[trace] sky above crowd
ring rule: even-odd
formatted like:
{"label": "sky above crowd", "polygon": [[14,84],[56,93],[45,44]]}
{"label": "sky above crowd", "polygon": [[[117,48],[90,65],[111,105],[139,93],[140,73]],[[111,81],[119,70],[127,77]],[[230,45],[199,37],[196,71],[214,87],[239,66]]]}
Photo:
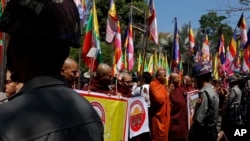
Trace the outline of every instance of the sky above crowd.
{"label": "sky above crowd", "polygon": [[[227,12],[221,10],[227,9],[230,7],[228,6],[234,7],[238,7],[238,8],[242,7],[239,3],[240,0],[154,0],[157,17],[158,32],[173,32],[174,30],[174,24],[173,20],[175,16],[177,19],[177,24],[179,28],[183,25],[189,23],[190,20],[193,29],[198,28],[200,27],[199,20],[202,15],[206,14],[210,11],[208,10],[213,10],[217,11],[219,17],[223,15],[227,17],[227,20],[224,21],[229,24],[232,28],[235,28],[239,19],[241,15],[242,11],[238,12],[234,12],[230,14],[231,15],[225,13]],[[248,21],[247,17],[249,17],[250,13],[250,11],[244,11],[244,16],[246,17],[247,23],[247,27],[250,27],[250,22],[248,26]]]}

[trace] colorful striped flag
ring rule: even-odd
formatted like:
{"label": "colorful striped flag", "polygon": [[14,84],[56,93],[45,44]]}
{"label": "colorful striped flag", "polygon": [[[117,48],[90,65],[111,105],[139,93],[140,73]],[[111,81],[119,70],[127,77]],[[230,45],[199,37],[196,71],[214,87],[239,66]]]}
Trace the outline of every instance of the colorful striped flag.
{"label": "colorful striped flag", "polygon": [[155,49],[154,54],[154,60],[153,64],[154,68],[153,66],[154,70],[153,74],[154,73],[158,70],[158,62],[159,64],[158,59],[157,51]]}
{"label": "colorful striped flag", "polygon": [[116,68],[119,72],[122,68],[122,49],[121,38],[121,34],[119,21],[118,20],[118,24],[117,31],[115,37],[114,48],[114,52],[115,60]]}
{"label": "colorful striped flag", "polygon": [[233,70],[237,70],[236,66],[234,65],[234,61],[237,60],[237,52],[236,48],[237,50],[236,41],[236,27],[233,33],[232,39],[231,40],[226,54],[225,69],[227,74],[229,75],[233,74]]}
{"label": "colorful striped flag", "polygon": [[[250,67],[250,40],[248,40],[247,39],[247,41],[244,47],[244,53],[243,56],[244,54],[243,58],[242,65],[243,72],[247,72],[248,74]],[[250,38],[250,30],[248,30],[247,37],[248,35],[248,39]]]}
{"label": "colorful striped flag", "polygon": [[82,58],[85,63],[90,70],[95,71],[99,63],[102,62],[101,52],[100,43],[99,29],[97,15],[95,3],[95,0],[93,0],[93,6],[89,17],[85,35],[83,44],[82,53]]}
{"label": "colorful striped flag", "polygon": [[194,53],[195,41],[195,39],[192,28],[191,27],[191,22],[189,25],[189,49],[190,53]]}
{"label": "colorful striped flag", "polygon": [[206,33],[205,36],[202,46],[202,54],[203,52],[202,61],[205,62],[209,62],[210,60],[210,54],[209,43],[208,36]]}
{"label": "colorful striped flag", "polygon": [[158,44],[158,33],[157,26],[156,11],[154,6],[154,2],[155,1],[151,0],[149,2],[149,7],[147,19],[147,25],[149,37],[154,40],[155,43]]}
{"label": "colorful striped flag", "polygon": [[85,0],[81,0],[83,10],[81,22],[83,23],[81,24],[84,24],[87,16],[87,10],[86,1]]}
{"label": "colorful striped flag", "polygon": [[147,64],[147,59],[145,57],[144,64],[144,70],[143,68],[144,72],[149,72]]}
{"label": "colorful striped flag", "polygon": [[219,79],[219,75],[218,66],[218,53],[216,53],[215,57],[214,55],[213,68],[213,76],[217,81]]}
{"label": "colorful striped flag", "polygon": [[218,53],[220,60],[219,59],[220,63],[218,63],[220,67],[220,71],[219,69],[220,73],[218,74],[224,74],[225,70],[226,72],[225,67],[225,62],[226,58],[225,54],[226,56],[225,52],[225,48],[224,35],[222,30],[221,33],[218,46]]}
{"label": "colorful striped flag", "polygon": [[106,32],[106,40],[108,43],[112,43],[114,39],[116,33],[118,29],[117,30],[118,26],[118,17],[116,12],[116,8],[115,5],[114,0],[110,0],[109,7],[108,15],[107,19]]}
{"label": "colorful striped flag", "polygon": [[137,61],[137,72],[138,74],[141,73],[142,69],[142,60],[141,53],[139,53]]}
{"label": "colorful striped flag", "polygon": [[150,58],[149,62],[147,66],[148,66],[148,71],[152,76],[154,73],[154,55],[151,55]]}
{"label": "colorful striped flag", "polygon": [[132,21],[132,20],[131,18],[127,28],[125,36],[126,37],[125,40],[124,46],[125,46],[127,54],[127,65],[128,71],[131,71],[133,69],[134,65],[134,52],[133,37]]}
{"label": "colorful striped flag", "polygon": [[180,57],[179,44],[179,38],[178,31],[177,22],[177,18],[175,18],[175,23],[174,32],[174,36],[173,40],[174,38],[173,44],[174,42],[173,49],[172,59],[171,64],[172,62],[171,67],[171,72],[178,72],[178,65],[180,61]]}
{"label": "colorful striped flag", "polygon": [[224,37],[223,33],[221,33],[219,43],[219,45],[218,50],[219,48],[218,52],[220,57],[220,62],[222,66],[225,62],[225,48]]}
{"label": "colorful striped flag", "polygon": [[123,63],[122,62],[123,57],[121,56],[123,55],[122,52],[121,35],[120,22],[119,24],[118,16],[117,14],[115,5],[114,0],[110,0],[109,7],[107,22],[106,33],[106,41],[109,43],[113,43],[114,47],[114,50],[113,75],[116,75],[118,71],[120,71],[122,68]]}
{"label": "colorful striped flag", "polygon": [[170,77],[171,72],[169,66],[167,55],[165,55],[164,59],[165,57],[164,62],[166,63],[163,64],[163,68],[167,69],[166,70],[166,86],[168,86],[168,82]]}
{"label": "colorful striped flag", "polygon": [[240,33],[241,39],[241,48],[245,48],[244,47],[248,39],[247,32],[247,27],[245,18],[243,13],[242,13],[237,25],[240,29],[241,35]]}

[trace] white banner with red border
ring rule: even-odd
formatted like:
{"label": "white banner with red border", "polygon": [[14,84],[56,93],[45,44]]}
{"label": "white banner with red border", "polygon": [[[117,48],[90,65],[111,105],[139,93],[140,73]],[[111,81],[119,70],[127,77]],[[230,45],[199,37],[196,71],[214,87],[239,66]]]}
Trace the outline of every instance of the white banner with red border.
{"label": "white banner with red border", "polygon": [[145,97],[139,96],[141,97],[137,97],[129,98],[129,104],[128,102],[129,111],[128,118],[129,116],[129,121],[130,133],[129,131],[130,138],[134,137],[146,132],[149,132],[149,127],[148,114],[148,110],[147,103],[145,101]]}

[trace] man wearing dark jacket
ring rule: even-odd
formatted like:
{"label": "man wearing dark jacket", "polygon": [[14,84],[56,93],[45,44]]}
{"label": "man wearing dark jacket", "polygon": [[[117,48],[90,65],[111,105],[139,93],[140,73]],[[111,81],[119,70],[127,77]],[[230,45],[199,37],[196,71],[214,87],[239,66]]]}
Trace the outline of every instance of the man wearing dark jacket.
{"label": "man wearing dark jacket", "polygon": [[10,0],[0,20],[0,30],[9,34],[9,38],[7,52],[7,67],[12,73],[11,80],[24,83],[23,88],[8,102],[1,105],[0,112],[0,141],[103,141],[104,128],[100,118],[95,110],[86,99],[79,95],[65,84],[64,78],[60,73],[64,61],[69,54],[69,47],[80,47],[80,35],[79,14],[73,0],[63,0],[59,1],[47,0]]}

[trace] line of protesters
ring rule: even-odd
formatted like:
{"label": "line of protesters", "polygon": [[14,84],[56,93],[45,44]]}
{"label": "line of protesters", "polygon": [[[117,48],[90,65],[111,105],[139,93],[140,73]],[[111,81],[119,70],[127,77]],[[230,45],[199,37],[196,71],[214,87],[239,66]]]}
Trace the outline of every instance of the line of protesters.
{"label": "line of protesters", "polygon": [[[141,76],[134,73],[130,73],[126,70],[122,70],[116,79],[112,77],[112,69],[108,64],[102,63],[98,67],[92,78],[82,87],[82,90],[98,92],[106,94],[122,96],[125,97],[144,96],[145,100],[148,104],[149,112],[150,133],[145,133],[129,140],[136,141],[140,140],[145,141],[149,140],[156,141],[186,141],[187,139],[191,141],[200,140],[204,140],[211,141],[221,139],[234,140],[233,133],[239,126],[235,124],[235,116],[230,110],[233,104],[240,103],[241,97],[241,92],[237,85],[238,79],[233,75],[227,79],[227,86],[223,85],[223,83],[211,77],[212,67],[207,63],[198,63],[193,66],[192,78],[188,75],[182,77],[177,73],[172,73],[167,84],[166,81],[166,72],[164,69],[160,69],[153,75],[148,72],[143,72]],[[192,119],[188,119],[187,93],[199,89],[199,101],[194,112],[194,116]],[[189,130],[188,124],[188,120],[192,124]],[[236,98],[232,95],[237,95],[237,98]]]}
{"label": "line of protesters", "polygon": [[[219,80],[212,79],[211,74],[211,66],[206,63],[195,64],[193,68],[193,75],[192,79],[189,75],[182,77],[177,73],[171,73],[169,80],[166,83],[166,72],[164,69],[160,69],[153,75],[148,72],[143,72],[141,76],[134,73],[130,73],[126,70],[122,70],[115,80],[112,76],[112,69],[108,64],[102,63],[98,65],[96,72],[89,72],[79,75],[78,66],[75,60],[69,57],[65,61],[60,73],[65,77],[65,83],[74,90],[79,76],[89,80],[82,82],[82,90],[97,92],[105,94],[114,95],[125,97],[144,96],[148,105],[149,115],[149,121],[150,133],[144,133],[129,140],[134,141],[196,141],[200,140],[209,141],[214,141],[219,139],[223,140],[233,141],[235,140],[234,133],[237,128],[243,127],[241,121],[236,117],[235,119],[235,106],[241,102],[242,92],[238,85],[239,79],[236,75],[230,76],[227,80],[228,87],[224,86]],[[199,99],[192,119],[188,119],[187,93],[199,89]],[[22,83],[17,83],[10,80],[10,72],[6,71],[6,87],[5,92],[8,96],[19,91],[22,86]],[[10,93],[10,83],[15,84],[15,91]],[[190,130],[188,126],[188,122],[192,123]]]}

